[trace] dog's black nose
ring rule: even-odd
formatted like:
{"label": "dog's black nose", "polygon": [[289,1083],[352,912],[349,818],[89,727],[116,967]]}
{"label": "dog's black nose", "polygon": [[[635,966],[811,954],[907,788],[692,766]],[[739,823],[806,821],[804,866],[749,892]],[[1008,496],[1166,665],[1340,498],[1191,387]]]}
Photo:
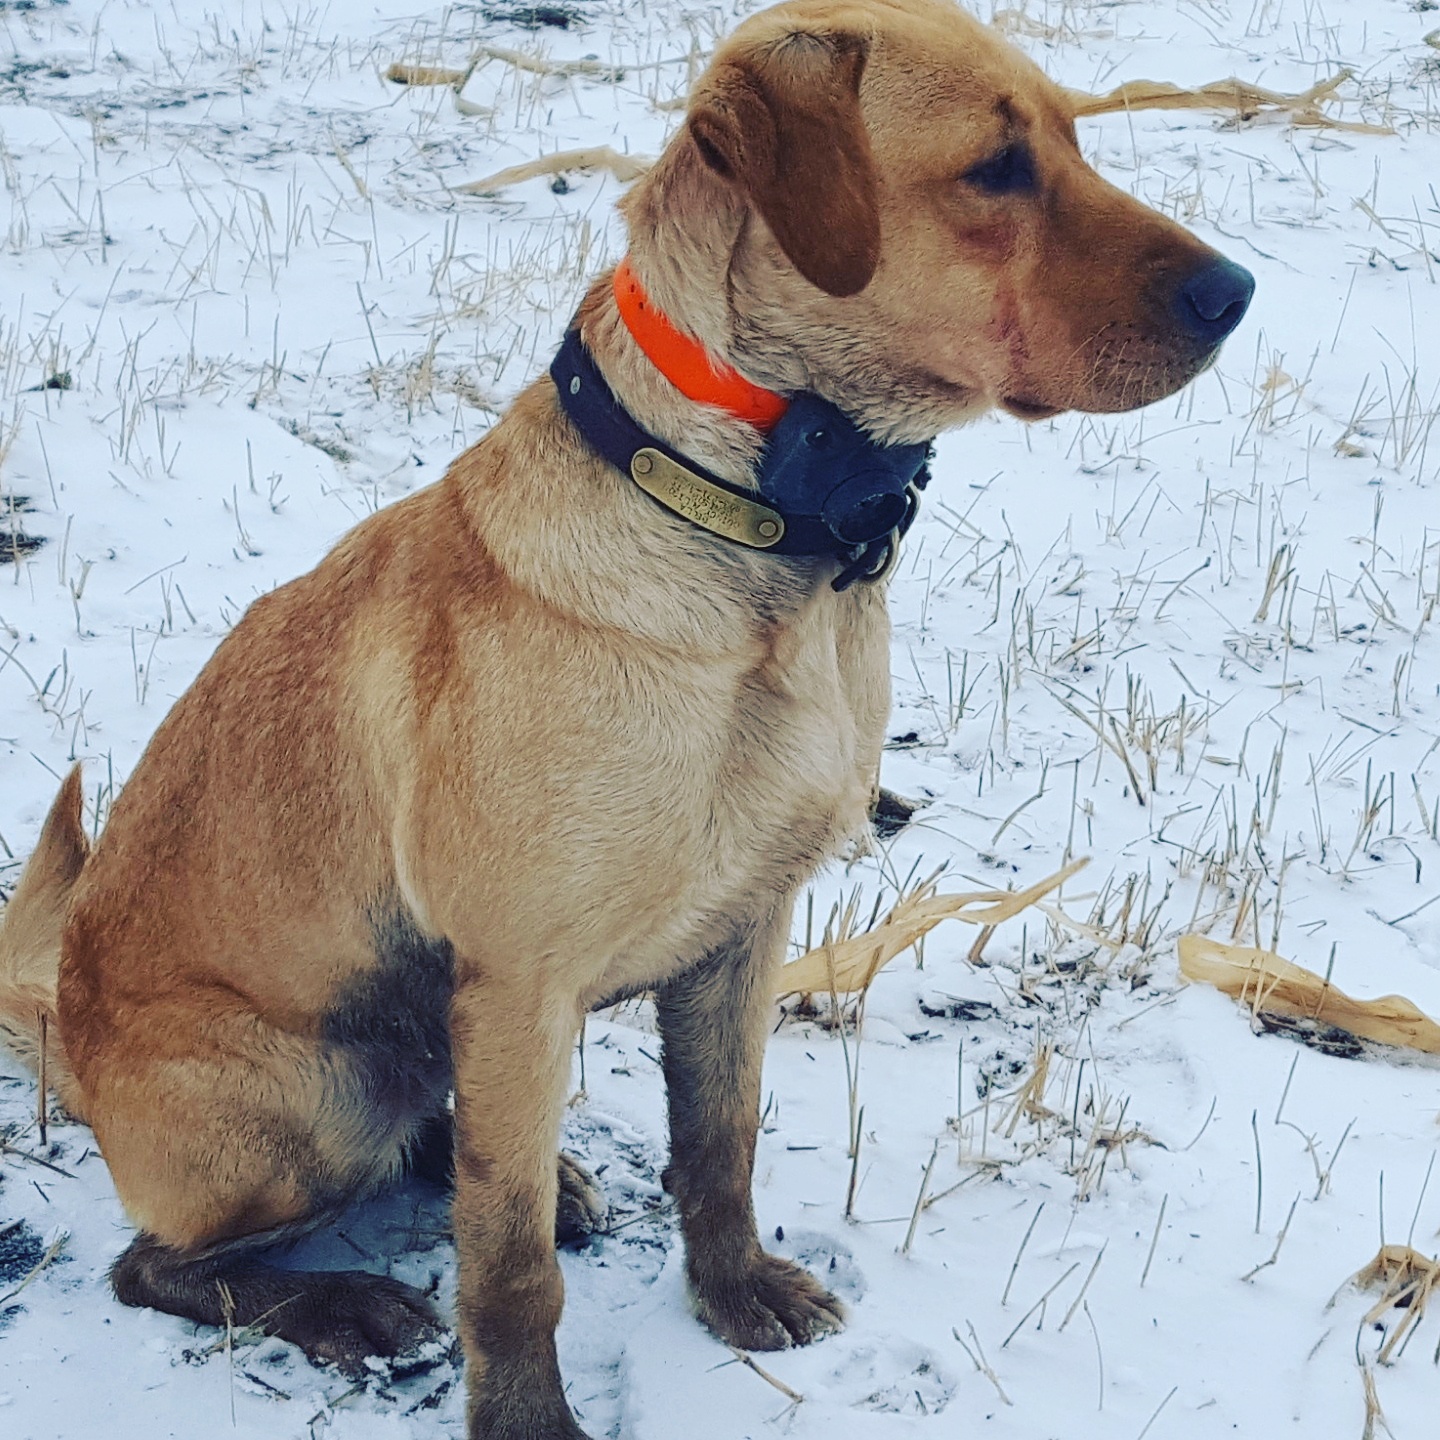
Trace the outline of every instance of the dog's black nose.
{"label": "dog's black nose", "polygon": [[1251,272],[1223,257],[1217,258],[1194,273],[1181,284],[1176,299],[1176,311],[1185,328],[1197,338],[1211,345],[1217,345],[1231,333],[1245,314],[1255,289],[1255,281]]}

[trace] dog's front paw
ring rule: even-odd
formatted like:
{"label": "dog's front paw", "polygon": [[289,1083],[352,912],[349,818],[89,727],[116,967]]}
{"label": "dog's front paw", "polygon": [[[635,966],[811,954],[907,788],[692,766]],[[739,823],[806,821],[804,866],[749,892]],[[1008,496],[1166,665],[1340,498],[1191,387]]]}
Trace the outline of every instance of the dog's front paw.
{"label": "dog's front paw", "polygon": [[759,1251],[739,1274],[713,1279],[703,1285],[692,1276],[698,1315],[714,1334],[742,1350],[777,1350],[810,1343],[844,1327],[844,1310],[840,1301],[821,1286],[805,1269],[779,1257]]}

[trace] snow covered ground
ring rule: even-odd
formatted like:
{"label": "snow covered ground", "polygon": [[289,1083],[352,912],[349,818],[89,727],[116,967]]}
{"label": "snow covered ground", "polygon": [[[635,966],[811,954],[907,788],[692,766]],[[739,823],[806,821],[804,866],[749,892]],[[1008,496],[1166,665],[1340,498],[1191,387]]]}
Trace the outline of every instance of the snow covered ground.
{"label": "snow covered ground", "polygon": [[[862,912],[939,865],[955,890],[1030,883],[1075,853],[1094,857],[1058,900],[1068,922],[1030,912],[966,962],[974,931],[944,926],[872,987],[860,1033],[792,1014],[771,1040],[756,1187],[762,1226],[851,1302],[850,1328],[815,1348],[741,1364],[689,1316],[662,1191],[663,1102],[654,1033],[643,1005],[591,1020],[567,1142],[604,1173],[612,1231],[563,1261],[569,1295],[560,1346],[571,1399],[591,1433],[646,1440],[974,1434],[1030,1440],[1177,1440],[1224,1435],[1360,1440],[1370,1386],[1397,1440],[1435,1434],[1438,1323],[1375,1363],[1402,1311],[1365,1322],[1375,1298],[1345,1286],[1385,1241],[1434,1253],[1440,1221],[1436,1068],[1395,1052],[1346,1058],[1263,1033],[1230,1000],[1179,983],[1173,940],[1187,928],[1269,945],[1366,997],[1394,991],[1440,1013],[1440,436],[1430,445],[1440,399],[1440,152],[1435,0],[1020,0],[998,20],[1057,79],[1096,92],[1137,77],[1194,85],[1231,76],[1288,92],[1352,69],[1328,113],[1394,134],[1225,123],[1209,112],[1140,112],[1081,122],[1083,147],[1105,173],[1256,271],[1258,298],[1213,373],[1146,413],[1024,426],[998,417],[942,439],[934,484],[893,585],[895,704],[885,782],[928,804],[909,830],[815,886],[812,934],[857,891]],[[309,566],[361,515],[434,480],[549,355],[586,278],[621,249],[612,179],[576,174],[480,198],[451,188],[560,147],[657,151],[694,63],[751,5],[568,0],[556,5],[0,0],[0,527],[45,543],[0,565],[0,886],[13,882],[65,766],[84,757],[97,822],[165,710],[252,599]],[[450,1366],[356,1391],[273,1341],[233,1349],[173,1318],[119,1308],[104,1280],[129,1231],[87,1130],[57,1123],[40,1150],[32,1080],[0,1057],[0,1430],[8,1439],[460,1436],[461,1394]],[[453,1283],[439,1202],[417,1190],[369,1207],[307,1254]],[[489,58],[464,88],[400,88],[383,78],[392,61],[465,67],[483,44],[538,58],[602,60],[568,75]],[[851,1104],[864,1107],[849,1220]]]}

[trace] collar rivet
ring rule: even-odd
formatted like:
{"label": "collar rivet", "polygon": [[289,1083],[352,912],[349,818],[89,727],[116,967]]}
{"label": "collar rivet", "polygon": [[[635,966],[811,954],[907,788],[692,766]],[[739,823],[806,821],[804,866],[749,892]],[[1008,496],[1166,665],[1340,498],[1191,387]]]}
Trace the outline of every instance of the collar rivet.
{"label": "collar rivet", "polygon": [[647,455],[642,453],[636,455],[631,463],[634,470],[642,474],[649,474],[653,468],[653,460]]}

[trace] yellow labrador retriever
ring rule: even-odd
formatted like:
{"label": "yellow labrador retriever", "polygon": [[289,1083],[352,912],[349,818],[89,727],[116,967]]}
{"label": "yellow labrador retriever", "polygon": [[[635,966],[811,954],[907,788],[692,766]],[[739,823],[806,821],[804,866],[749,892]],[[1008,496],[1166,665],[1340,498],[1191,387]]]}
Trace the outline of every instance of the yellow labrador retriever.
{"label": "yellow labrador retriever", "polygon": [[[81,826],[79,776],[66,781],[0,932],[0,1014],[16,1049],[34,1056],[41,1013],[49,1018],[50,1072],[66,1105],[92,1125],[138,1235],[112,1272],[119,1298],[209,1323],[254,1323],[346,1368],[416,1346],[439,1324],[420,1293],[374,1274],[281,1272],[262,1253],[387,1181],[453,1124],[454,1222],[472,1437],[576,1437],[553,1345],[563,1292],[553,1241],[597,1222],[599,1203],[587,1175],[555,1149],[579,1020],[606,998],[652,990],[663,1036],[675,1195],[698,1314],[718,1336],[750,1350],[806,1343],[840,1325],[840,1306],[808,1273],[760,1248],[750,1196],[761,1056],[796,889],[867,820],[889,700],[884,571],[922,480],[914,454],[939,431],[998,406],[1022,418],[1132,408],[1172,393],[1207,366],[1251,299],[1251,276],[1100,178],[1081,158],[1065,99],[1032,64],[948,0],[794,0],[753,17],[719,48],[672,143],[623,203],[631,244],[622,284],[604,275],[581,304],[565,368],[535,381],[441,482],[358,525],[316,569],[255,603],[158,730],[90,855]],[[762,484],[787,414],[809,403],[850,427],[840,461],[899,470],[836,522],[824,465]]]}

